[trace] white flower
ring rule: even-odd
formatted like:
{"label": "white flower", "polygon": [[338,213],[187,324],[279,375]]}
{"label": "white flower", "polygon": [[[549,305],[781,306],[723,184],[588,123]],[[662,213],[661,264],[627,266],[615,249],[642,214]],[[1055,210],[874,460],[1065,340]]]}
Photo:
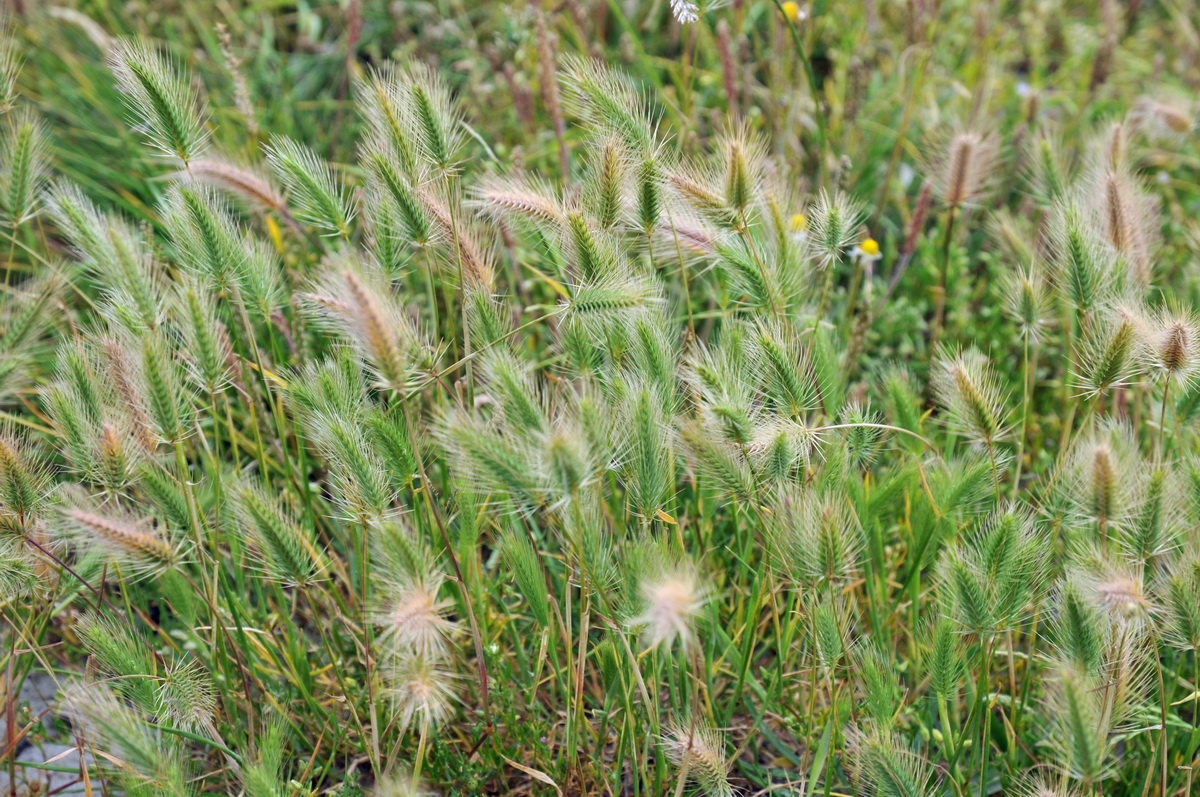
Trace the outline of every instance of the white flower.
{"label": "white flower", "polygon": [[698,18],[698,6],[686,0],[671,0],[671,8],[677,20],[682,23],[690,23],[695,22]]}

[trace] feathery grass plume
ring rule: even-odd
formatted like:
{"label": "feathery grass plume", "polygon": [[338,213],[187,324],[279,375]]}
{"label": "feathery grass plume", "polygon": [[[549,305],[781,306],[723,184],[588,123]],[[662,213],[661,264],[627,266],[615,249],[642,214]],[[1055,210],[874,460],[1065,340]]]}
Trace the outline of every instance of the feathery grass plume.
{"label": "feathery grass plume", "polygon": [[842,408],[838,423],[851,425],[851,427],[842,431],[849,467],[863,473],[870,468],[879,453],[882,441],[883,430],[867,424],[881,425],[883,420],[882,416],[856,401],[852,401]]}
{"label": "feathery grass plume", "polygon": [[129,344],[139,346],[138,359],[133,372],[144,405],[148,410],[158,438],[170,445],[185,440],[192,430],[192,419],[194,411],[189,392],[185,387],[186,379],[177,352],[162,333],[146,333],[140,340]]}
{"label": "feathery grass plume", "polygon": [[177,660],[167,665],[158,689],[156,715],[172,726],[193,733],[203,733],[213,737],[218,736],[214,723],[217,702],[211,677],[198,660],[187,658]]}
{"label": "feathery grass plume", "polygon": [[157,462],[142,460],[136,470],[136,485],[141,497],[147,500],[157,512],[157,516],[168,523],[171,528],[178,529],[188,528],[192,522],[186,492],[177,478]]}
{"label": "feathery grass plume", "polygon": [[1045,208],[1052,207],[1066,197],[1074,180],[1074,171],[1069,157],[1069,151],[1056,132],[1042,129],[1028,140],[1026,156],[1024,160],[1027,179],[1039,204]]}
{"label": "feathery grass plume", "polygon": [[374,204],[381,204],[396,222],[394,226],[380,230],[378,234],[385,237],[393,237],[405,245],[426,246],[434,240],[438,233],[433,216],[413,186],[412,180],[396,168],[393,160],[380,150],[383,145],[369,140],[360,157],[367,171]]}
{"label": "feathery grass plume", "polygon": [[1149,337],[1149,326],[1137,307],[1118,306],[1097,315],[1085,338],[1080,344],[1072,377],[1073,384],[1088,398],[1095,398],[1129,384],[1141,370],[1139,342]]}
{"label": "feathery grass plume", "polygon": [[366,139],[372,143],[368,148],[373,160],[392,168],[399,163],[401,174],[411,179],[417,175],[419,168],[419,142],[414,125],[411,97],[405,75],[395,64],[388,62],[366,76],[356,76],[354,82],[356,108],[366,124],[368,132]]}
{"label": "feathery grass plume", "polygon": [[639,516],[648,521],[664,509],[673,496],[675,485],[670,417],[665,408],[666,397],[652,383],[642,382],[631,385],[619,408],[619,429],[623,430],[623,436],[618,446],[620,470],[624,475],[629,499]]}
{"label": "feathery grass plume", "polygon": [[410,132],[410,137],[420,142],[423,154],[430,164],[443,174],[451,172],[455,166],[455,160],[462,146],[462,121],[460,112],[440,74],[422,63],[414,62],[404,65],[402,79],[406,89],[410,111],[408,118],[415,135]]}
{"label": "feathery grass plume", "polygon": [[1150,371],[1159,381],[1168,380],[1177,385],[1184,387],[1195,378],[1200,370],[1200,327],[1191,312],[1175,312],[1163,309],[1146,323],[1138,325],[1137,329],[1143,339],[1143,353]]}
{"label": "feathery grass plume", "polygon": [[930,383],[937,402],[948,412],[947,422],[955,432],[990,447],[1007,435],[1008,410],[1005,404],[1007,397],[991,369],[986,356],[974,348],[963,351],[943,346],[931,368]]}
{"label": "feathery grass plume", "polygon": [[819,268],[825,269],[842,261],[846,251],[856,240],[863,215],[862,204],[840,193],[831,194],[822,190],[808,217],[807,239]]}
{"label": "feathery grass plume", "polygon": [[204,125],[203,104],[194,91],[190,77],[181,74],[175,61],[144,42],[134,39],[120,39],[109,53],[108,62],[138,127],[147,137],[152,146],[167,155],[176,157],[186,166],[203,154],[208,138]]}
{"label": "feathery grass plume", "polygon": [[536,479],[537,470],[528,441],[501,434],[494,426],[460,409],[452,409],[445,412],[435,425],[436,433],[455,472],[479,494],[500,493],[491,499],[494,504],[510,502],[519,510],[526,513],[536,512],[543,504],[544,487]]}
{"label": "feathery grass plume", "polygon": [[571,262],[573,272],[585,280],[595,279],[604,275],[614,273],[618,267],[618,260],[611,234],[604,230],[595,229],[581,212],[569,211],[566,218],[566,230],[563,235],[565,240],[564,249],[571,252],[573,256]]}
{"label": "feathery grass plume", "polygon": [[812,648],[815,659],[826,678],[832,680],[846,650],[852,622],[851,609],[847,601],[841,596],[826,592],[821,594],[810,593],[807,599],[809,605],[807,611],[811,622]]}
{"label": "feathery grass plume", "polygon": [[1071,579],[1062,579],[1055,597],[1055,613],[1050,636],[1053,641],[1057,661],[1082,673],[1095,673],[1102,669],[1109,640],[1109,627],[1103,621],[1094,602],[1084,595],[1079,584]]}
{"label": "feathery grass plume", "polygon": [[550,627],[550,607],[547,589],[539,561],[539,553],[517,526],[510,526],[502,535],[500,545],[503,558],[514,579],[518,592],[525,598],[535,622],[544,630]]}
{"label": "feathery grass plume", "polygon": [[700,344],[688,357],[681,378],[698,399],[698,416],[719,429],[726,440],[739,446],[746,446],[751,440],[758,421],[760,403],[755,400],[755,388],[744,377],[748,367],[740,336],[726,328],[717,344]]}
{"label": "feathery grass plume", "polygon": [[1152,140],[1175,144],[1182,142],[1193,132],[1195,125],[1195,111],[1194,104],[1188,97],[1165,94],[1157,97],[1144,96],[1138,99],[1129,115],[1129,120],[1134,127]]}
{"label": "feathery grass plume", "polygon": [[677,378],[676,372],[679,356],[676,350],[677,340],[672,334],[670,323],[666,318],[645,315],[636,319],[632,329],[633,339],[631,348],[630,367],[632,371],[649,380],[667,395],[675,395]]}
{"label": "feathery grass plume", "polygon": [[56,491],[51,470],[42,453],[34,449],[25,435],[9,422],[0,424],[0,528],[21,535],[29,534],[51,506]]}
{"label": "feathery grass plume", "polygon": [[721,495],[738,502],[751,502],[758,493],[758,483],[744,455],[720,438],[717,431],[710,429],[698,422],[691,422],[683,425],[680,431],[680,437],[690,454],[696,468],[703,476],[705,480],[716,488]]}
{"label": "feathery grass plume", "polygon": [[22,59],[18,51],[10,18],[6,11],[0,18],[0,112],[9,112],[13,107],[17,96],[16,85],[22,66]]}
{"label": "feathery grass plume", "polygon": [[853,765],[866,794],[876,797],[932,797],[935,793],[933,783],[933,773],[930,764],[921,756],[908,750],[898,736],[882,730],[872,729],[864,731],[853,728],[848,741],[848,749]]}
{"label": "feathery grass plume", "polygon": [[55,264],[48,267],[45,274],[28,279],[0,294],[0,399],[8,396],[26,386],[27,380],[33,375],[31,368],[42,347],[44,335],[50,325],[52,314],[61,299],[66,281],[58,275],[59,265]]}
{"label": "feathery grass plume", "polygon": [[176,567],[184,560],[185,554],[180,544],[161,533],[147,519],[138,518],[119,508],[93,508],[86,497],[77,494],[69,497],[55,529],[57,536],[69,543],[80,553],[100,552],[111,562],[119,566],[124,574],[141,577],[154,576]]}
{"label": "feathery grass plume", "polygon": [[967,129],[952,133],[942,147],[937,148],[937,159],[932,165],[936,189],[943,203],[949,207],[955,208],[975,202],[985,191],[996,164],[998,143],[995,135],[989,132]]}
{"label": "feathery grass plume", "polygon": [[157,669],[152,647],[125,625],[98,613],[88,613],[78,620],[76,630],[88,653],[92,656],[102,672],[110,676],[113,688],[143,714],[152,716],[158,708]]}
{"label": "feathery grass plume", "polygon": [[1006,275],[1003,292],[1005,300],[1005,309],[1010,319],[1016,324],[1018,333],[1025,342],[1035,344],[1039,342],[1047,322],[1048,301],[1046,296],[1044,279],[1038,267],[1031,262],[1027,267],[1010,272]]}
{"label": "feathery grass plume", "polygon": [[212,188],[197,182],[180,182],[170,188],[160,208],[163,219],[169,231],[179,259],[196,275],[209,280],[214,288],[222,293],[232,291],[238,283],[245,254],[241,233],[223,198]]}
{"label": "feathery grass plume", "polygon": [[474,191],[477,203],[484,209],[500,217],[527,220],[535,230],[555,229],[562,226],[566,220],[562,205],[553,188],[547,181],[528,176],[514,176],[504,177],[495,176],[485,179]]}
{"label": "feathery grass plume", "polygon": [[95,445],[101,424],[105,422],[106,413],[101,404],[100,393],[101,384],[94,374],[88,351],[81,345],[60,347],[56,365],[57,384],[52,387],[45,400],[45,407],[62,440],[61,448],[69,468],[87,479],[94,469]]}
{"label": "feathery grass plume", "polygon": [[572,111],[600,128],[605,135],[617,136],[636,159],[640,160],[655,149],[657,118],[627,76],[611,71],[600,61],[577,56],[567,56],[563,61],[561,72],[568,104]]}
{"label": "feathery grass plume", "polygon": [[599,332],[611,324],[625,323],[657,307],[662,301],[658,285],[653,277],[616,273],[568,286],[568,296],[562,300],[560,306],[566,319],[576,319],[584,324],[586,329],[593,333]]}
{"label": "feathery grass plume", "polygon": [[[920,399],[913,388],[911,376],[907,370],[898,366],[890,366],[885,370],[882,382],[882,387],[887,415],[892,425],[920,434],[921,429]],[[903,444],[913,450],[920,450],[921,442],[908,435],[897,435]]]}
{"label": "feathery grass plume", "polygon": [[1155,580],[1166,556],[1173,550],[1182,531],[1185,527],[1180,498],[1183,494],[1182,487],[1175,478],[1175,471],[1160,465],[1150,472],[1141,491],[1139,504],[1126,528],[1122,530],[1119,541],[1126,556],[1131,564],[1142,569],[1143,578],[1150,582]]}
{"label": "feathery grass plume", "polygon": [[578,496],[580,490],[589,484],[602,469],[600,460],[594,454],[577,414],[568,410],[556,417],[552,428],[538,435],[538,478],[547,488],[548,497],[552,506],[565,504]]}
{"label": "feathery grass plume", "polygon": [[387,660],[384,672],[387,689],[398,715],[396,721],[401,731],[406,731],[415,724],[426,731],[434,729],[447,720],[457,699],[454,690],[454,674],[447,669],[443,661],[408,651],[386,650]]}
{"label": "feathery grass plume", "polygon": [[1115,627],[1130,631],[1125,636],[1136,639],[1136,633],[1153,624],[1151,596],[1146,589],[1140,573],[1136,573],[1127,563],[1113,560],[1099,549],[1087,550],[1068,575],[1084,598],[1093,604],[1104,618]]}
{"label": "feathery grass plume", "polygon": [[65,235],[80,258],[97,278],[106,299],[106,310],[122,325],[130,329],[155,329],[162,323],[162,276],[140,234],[121,218],[101,213],[74,183],[60,180],[51,184],[45,195],[44,204],[54,222]]}
{"label": "feathery grass plume", "polygon": [[775,418],[755,427],[747,449],[763,476],[778,484],[791,482],[799,472],[805,471],[820,452],[825,439],[820,427],[808,422]]}
{"label": "feathery grass plume", "polygon": [[454,214],[451,204],[428,188],[422,187],[417,192],[418,198],[432,218],[440,239],[445,240],[452,249],[445,257],[449,270],[456,275],[460,266],[465,288],[492,292],[494,287],[495,269],[492,253],[481,245],[461,212]]}
{"label": "feathery grass plume", "polygon": [[[990,212],[986,221],[986,226],[993,240],[997,243],[1008,260],[1018,263],[1029,263],[1031,270],[1036,268],[1036,261],[1044,247],[1038,247],[1042,242],[1031,220],[1005,208],[999,208]],[[1014,275],[1010,272],[1007,278],[1011,279]]]}
{"label": "feathery grass plume", "polygon": [[1200,651],[1200,553],[1194,544],[1176,556],[1169,569],[1169,573],[1159,588],[1156,602],[1161,606],[1162,613],[1163,635],[1166,642],[1180,650]]}
{"label": "feathery grass plume", "polygon": [[143,453],[129,434],[118,422],[105,422],[94,434],[94,439],[91,444],[92,453],[83,463],[84,473],[88,480],[100,487],[105,496],[124,496],[138,479]]}
{"label": "feathery grass plume", "polygon": [[802,418],[818,405],[818,391],[811,363],[805,351],[801,349],[795,335],[790,334],[782,326],[761,322],[754,327],[749,342],[748,354],[756,372],[763,375],[762,391],[764,396],[780,413],[793,420]]}
{"label": "feathery grass plume", "polygon": [[722,135],[716,143],[716,150],[724,157],[724,197],[726,206],[741,220],[748,220],[751,209],[761,194],[763,178],[763,143],[753,135],[747,127],[741,126]]}
{"label": "feathery grass plume", "polygon": [[294,413],[300,418],[323,414],[344,419],[361,421],[366,417],[365,409],[368,404],[360,360],[348,351],[342,350],[333,356],[305,364],[293,373],[288,381],[287,399]]}
{"label": "feathery grass plume", "polygon": [[939,593],[947,614],[965,631],[981,636],[1012,628],[1021,620],[1029,605],[1039,593],[1045,568],[1042,546],[1035,533],[1032,518],[1022,510],[1010,508],[996,512],[971,538],[959,542],[943,553],[939,567]]}
{"label": "feathery grass plume", "polygon": [[10,118],[4,137],[0,142],[0,163],[5,167],[0,179],[0,202],[6,215],[5,222],[14,229],[32,219],[37,213],[42,191],[49,172],[47,157],[47,135],[41,119],[30,111],[25,110]]}
{"label": "feathery grass plume", "polygon": [[1048,739],[1057,752],[1057,763],[1064,775],[1083,782],[1087,786],[1100,782],[1112,773],[1110,730],[1113,725],[1105,705],[1105,686],[1096,674],[1082,672],[1072,667],[1058,667],[1054,673],[1047,702],[1047,709],[1053,730]]}
{"label": "feathery grass plume", "polygon": [[1051,778],[1039,775],[1026,779],[1022,785],[1018,797],[1084,797],[1084,793],[1070,788],[1066,777],[1061,774],[1057,777]]}
{"label": "feathery grass plume", "polygon": [[63,697],[62,704],[75,725],[100,749],[123,764],[115,769],[116,780],[129,794],[153,794],[168,797],[190,797],[193,793],[190,768],[176,737],[159,733],[144,721],[107,686],[96,682],[72,686]]}
{"label": "feathery grass plume", "polygon": [[930,648],[927,657],[927,668],[935,694],[942,700],[951,701],[957,694],[960,682],[966,673],[966,664],[960,635],[956,630],[954,621],[944,615],[940,615],[932,628]]}
{"label": "feathery grass plume", "polygon": [[854,669],[861,679],[864,687],[864,700],[861,714],[874,727],[889,728],[901,707],[903,698],[891,651],[878,639],[860,641],[853,650]]}
{"label": "feathery grass plume", "polygon": [[1153,277],[1153,255],[1155,246],[1152,232],[1156,211],[1148,194],[1141,190],[1124,170],[1110,167],[1093,173],[1087,178],[1088,192],[1104,238],[1124,262],[1133,284],[1144,290],[1149,286]]}
{"label": "feathery grass plume", "polygon": [[384,464],[393,488],[399,493],[410,487],[418,472],[414,442],[411,438],[403,413],[399,412],[386,413],[374,407],[364,416],[366,431],[372,445]]}
{"label": "feathery grass plume", "polygon": [[378,385],[403,394],[409,387],[415,377],[416,366],[426,356],[418,329],[398,304],[385,280],[372,263],[361,263],[350,253],[340,253],[327,260],[324,273],[303,296],[311,308],[337,332],[349,339],[376,376]]}
{"label": "feathery grass plume", "polygon": [[225,159],[211,157],[193,161],[184,175],[196,181],[218,189],[251,207],[261,210],[278,212],[290,223],[295,224],[287,210],[284,200],[266,178],[259,174],[254,169],[232,163]]}
{"label": "feathery grass plume", "polygon": [[35,598],[43,586],[37,563],[32,557],[25,543],[18,539],[0,536],[0,597],[0,605]]}
{"label": "feathery grass plume", "polygon": [[768,520],[768,536],[778,567],[798,585],[809,591],[816,591],[822,587],[840,587],[852,581],[858,571],[858,558],[865,544],[858,523],[844,500],[834,496],[820,496],[815,490],[788,485],[779,489],[771,502]]}
{"label": "feathery grass plume", "polygon": [[241,278],[241,298],[245,302],[247,309],[261,319],[273,318],[275,312],[284,302],[285,291],[284,278],[278,253],[270,242],[250,238],[243,240],[244,254]]}
{"label": "feathery grass plume", "polygon": [[595,155],[590,161],[584,185],[583,204],[591,213],[600,229],[610,231],[616,229],[623,218],[625,206],[625,186],[628,179],[628,164],[623,152],[621,139],[612,135],[595,151]]}
{"label": "feathery grass plume", "polygon": [[246,797],[277,797],[286,792],[284,758],[284,745],[287,726],[284,720],[274,717],[266,724],[266,728],[256,737],[254,757],[242,770],[242,783]]}
{"label": "feathery grass plume", "polygon": [[692,644],[698,622],[709,595],[694,564],[689,560],[673,557],[657,549],[645,553],[645,559],[638,563],[636,613],[626,620],[626,625],[641,632],[643,645],[648,649],[660,646],[670,647],[677,639],[684,650]]}
{"label": "feathery grass plume", "polygon": [[510,430],[516,435],[546,431],[550,422],[545,403],[531,366],[521,360],[510,351],[494,347],[482,355],[480,368],[481,378],[488,391],[489,396],[497,403]]}
{"label": "feathery grass plume", "polygon": [[1077,527],[1094,527],[1103,538],[1110,528],[1124,529],[1133,517],[1143,490],[1143,467],[1132,428],[1125,422],[1108,420],[1087,436],[1078,438],[1073,444],[1064,464],[1064,475],[1060,487],[1068,508],[1067,524]]}
{"label": "feathery grass plume", "polygon": [[311,530],[297,521],[292,512],[266,490],[247,481],[234,487],[231,492],[240,528],[243,534],[253,542],[265,575],[271,580],[290,587],[307,588],[318,581],[324,568],[324,556]]}
{"label": "feathery grass plume", "polygon": [[1113,253],[1076,201],[1066,200],[1057,204],[1050,221],[1050,241],[1054,282],[1070,304],[1085,319],[1107,299],[1114,282],[1115,266]]}
{"label": "feathery grass plume", "polygon": [[[666,185],[706,223],[723,229],[740,230],[743,226],[736,209],[729,204],[719,189],[715,188],[710,177],[699,167],[694,166],[672,171],[665,175]],[[738,186],[746,180],[739,175],[737,190],[743,190]]]}
{"label": "feathery grass plume", "polygon": [[731,797],[735,793],[729,781],[729,769],[724,752],[725,745],[723,735],[704,720],[695,716],[672,720],[664,730],[661,742],[662,749],[668,760],[680,773],[680,779],[695,783],[702,793],[710,797]]}
{"label": "feathery grass plume", "polygon": [[664,213],[663,178],[657,154],[653,153],[640,158],[633,169],[634,191],[634,216],[637,227],[649,238],[658,225]]}
{"label": "feathery grass plume", "polygon": [[343,518],[365,525],[378,522],[392,513],[395,496],[384,462],[359,418],[337,416],[322,410],[302,415],[301,422],[307,437],[327,464],[334,502]]}
{"label": "feathery grass plume", "polygon": [[749,249],[742,238],[715,241],[715,252],[720,268],[728,279],[731,297],[747,309],[779,311],[787,305],[793,296],[781,280],[781,275],[768,264],[762,262],[755,253]]}
{"label": "feathery grass plume", "polygon": [[233,349],[226,327],[217,317],[216,304],[211,295],[196,281],[191,281],[181,287],[177,300],[178,307],[177,312],[180,317],[188,374],[194,384],[209,395],[220,392],[228,386]]}
{"label": "feathery grass plume", "polygon": [[427,659],[437,659],[445,654],[448,640],[457,625],[446,616],[452,604],[438,597],[445,579],[437,569],[434,557],[424,544],[406,527],[388,523],[381,531],[376,549],[380,566],[373,572],[376,594],[373,600],[372,622],[382,628],[381,643],[393,646],[400,652],[409,651]]}
{"label": "feathery grass plume", "polygon": [[301,219],[323,230],[326,235],[334,235],[349,239],[351,225],[356,213],[350,195],[338,182],[328,164],[317,156],[311,149],[288,137],[275,135],[264,150],[272,169],[287,191],[290,204]]}

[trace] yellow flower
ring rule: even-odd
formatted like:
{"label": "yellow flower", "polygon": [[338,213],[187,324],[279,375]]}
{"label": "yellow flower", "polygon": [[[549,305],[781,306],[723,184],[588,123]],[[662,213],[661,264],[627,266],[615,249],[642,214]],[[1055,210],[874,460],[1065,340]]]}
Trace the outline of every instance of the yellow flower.
{"label": "yellow flower", "polygon": [[785,15],[794,25],[801,20],[801,9],[798,3],[797,3],[790,0],[782,4],[782,8]]}
{"label": "yellow flower", "polygon": [[879,255],[880,251],[880,247],[877,241],[872,238],[868,238],[861,242],[860,247],[861,251],[866,255],[870,257],[875,257]]}
{"label": "yellow flower", "polygon": [[[799,232],[807,229],[808,221],[804,213],[795,213],[790,220],[790,227],[793,232]],[[795,3],[788,3],[784,5],[785,10],[790,6],[795,6]]]}

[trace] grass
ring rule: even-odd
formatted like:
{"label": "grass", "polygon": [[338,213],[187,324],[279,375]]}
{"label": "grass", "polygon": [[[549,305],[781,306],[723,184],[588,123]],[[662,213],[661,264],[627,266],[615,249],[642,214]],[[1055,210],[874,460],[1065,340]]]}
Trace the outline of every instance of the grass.
{"label": "grass", "polygon": [[[1185,4],[826,3],[534,3],[120,4],[92,1],[14,10],[0,43],[0,216],[6,253],[0,307],[0,673],[8,795],[41,794],[51,772],[87,793],[145,795],[565,794],[1190,795],[1200,752],[1200,469],[1194,425],[1200,406],[1200,323],[1196,319],[1200,151],[1194,129],[1200,48]],[[55,683],[58,695],[40,716],[18,697],[30,678]],[[38,763],[28,749],[57,742],[92,754]]]}

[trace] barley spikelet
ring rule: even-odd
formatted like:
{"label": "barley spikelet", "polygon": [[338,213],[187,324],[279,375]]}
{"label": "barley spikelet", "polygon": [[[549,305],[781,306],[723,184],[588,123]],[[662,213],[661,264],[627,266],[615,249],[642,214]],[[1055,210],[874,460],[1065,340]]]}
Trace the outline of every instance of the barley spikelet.
{"label": "barley spikelet", "polygon": [[734,792],[728,778],[728,768],[724,753],[724,740],[721,734],[700,718],[685,718],[672,721],[664,731],[661,743],[668,760],[681,773],[679,777],[696,783],[702,792],[710,797],[732,797]]}
{"label": "barley spikelet", "polygon": [[138,573],[151,573],[174,567],[183,559],[179,549],[164,537],[150,530],[146,524],[108,515],[82,508],[69,508],[63,511],[68,524],[65,530],[77,546],[84,550],[95,548],[101,550],[114,560]]}

